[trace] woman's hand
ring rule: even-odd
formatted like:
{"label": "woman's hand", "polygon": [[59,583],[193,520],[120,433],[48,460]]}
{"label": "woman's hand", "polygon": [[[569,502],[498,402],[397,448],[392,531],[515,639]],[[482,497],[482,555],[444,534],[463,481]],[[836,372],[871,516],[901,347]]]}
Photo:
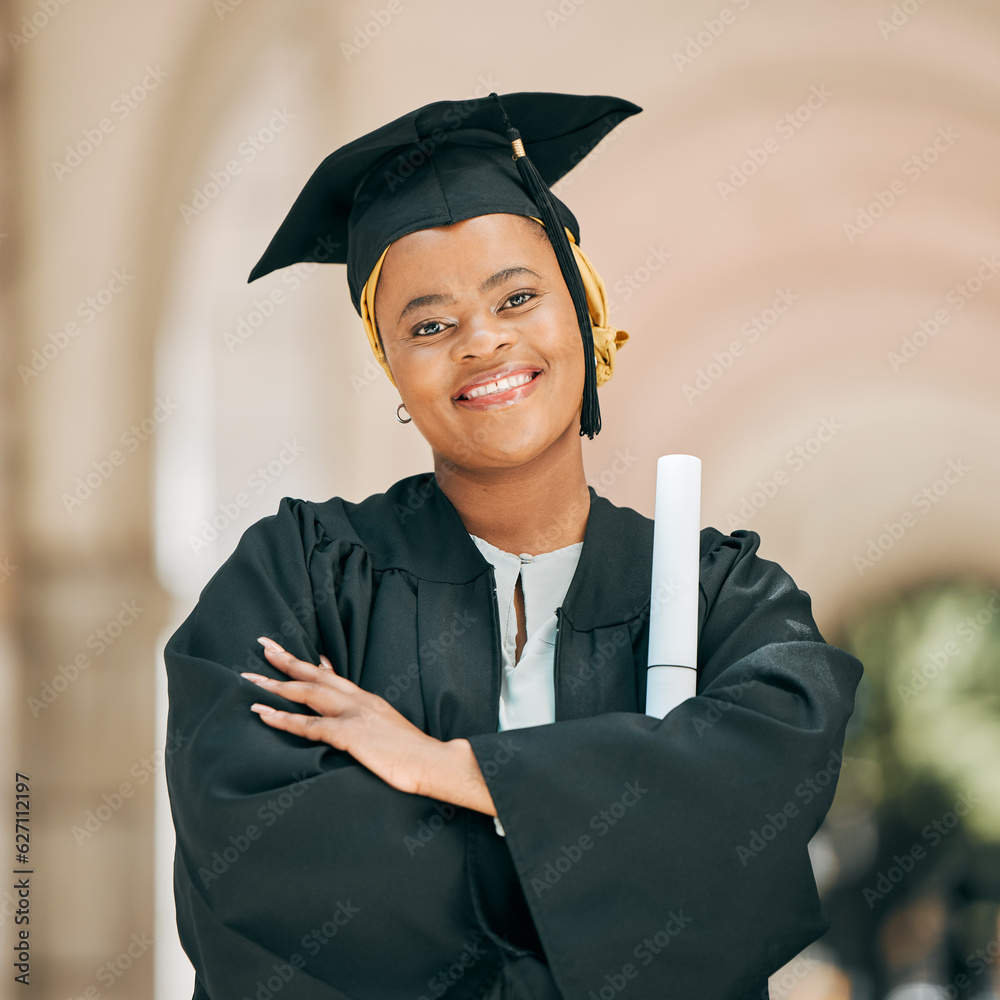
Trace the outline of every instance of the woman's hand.
{"label": "woman's hand", "polygon": [[309,706],[320,714],[315,716],[282,711],[257,703],[250,706],[267,725],[346,751],[375,774],[400,791],[423,795],[497,815],[481,772],[466,739],[443,742],[421,731],[380,696],[365,690],[334,671],[329,660],[321,654],[320,667],[300,660],[266,637],[260,637],[268,662],[294,679],[283,682],[245,671],[241,676],[286,699]]}

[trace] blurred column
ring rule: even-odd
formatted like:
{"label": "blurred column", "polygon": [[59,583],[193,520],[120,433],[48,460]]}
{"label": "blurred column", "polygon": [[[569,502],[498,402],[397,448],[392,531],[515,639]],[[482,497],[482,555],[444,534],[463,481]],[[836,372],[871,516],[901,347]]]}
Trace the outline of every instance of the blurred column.
{"label": "blurred column", "polygon": [[[14,640],[17,590],[21,558],[14,529],[12,508],[15,492],[11,483],[16,465],[14,410],[11,401],[14,347],[11,333],[15,325],[14,287],[16,280],[16,265],[12,235],[15,205],[13,189],[15,126],[14,119],[16,111],[14,69],[9,50],[0,46],[0,332],[0,370],[4,385],[0,393],[0,553],[0,761],[3,765],[1,788],[5,804],[13,793],[15,772],[24,762],[17,749],[19,717],[16,654]],[[0,892],[0,937],[5,947],[13,942],[13,922],[9,911],[16,901],[6,878]],[[14,830],[6,817],[0,828],[0,855],[6,860],[13,856]],[[0,34],[5,35],[10,19],[10,6],[3,2],[0,6]],[[13,984],[10,976],[4,976],[3,997],[12,996]]]}
{"label": "blurred column", "polygon": [[[126,46],[112,59],[107,35],[127,14],[121,6],[90,17],[85,6],[5,5],[0,161],[3,179],[0,230],[12,232],[0,247],[0,307],[3,311],[7,410],[0,419],[17,433],[6,438],[1,561],[10,552],[18,569],[0,590],[0,635],[9,628],[12,669],[5,670],[0,712],[11,712],[17,727],[0,724],[0,739],[17,740],[4,772],[4,828],[11,818],[10,782],[17,768],[30,776],[30,984],[34,995],[54,998],[102,995],[115,985],[123,997],[151,996],[153,911],[153,775],[161,765],[153,723],[156,642],[166,605],[154,572],[151,535],[153,438],[158,417],[152,390],[152,341],[139,316],[143,275],[136,255],[124,247],[130,182],[139,171],[126,169],[149,117],[102,127],[118,89],[132,93],[145,73]],[[107,75],[81,73],[80,60],[104,59]],[[18,995],[7,958],[2,997]],[[4,953],[10,957],[14,936],[9,920],[2,933]]]}

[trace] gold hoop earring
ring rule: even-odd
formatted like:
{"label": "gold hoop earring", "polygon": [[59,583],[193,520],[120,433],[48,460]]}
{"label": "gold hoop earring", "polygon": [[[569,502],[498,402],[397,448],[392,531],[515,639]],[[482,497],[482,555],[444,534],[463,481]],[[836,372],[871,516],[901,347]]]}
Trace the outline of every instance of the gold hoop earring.
{"label": "gold hoop earring", "polygon": [[400,411],[403,410],[405,411],[405,403],[400,403],[396,411],[396,420],[402,424],[408,424],[412,420],[407,411],[407,415],[405,419],[400,415]]}

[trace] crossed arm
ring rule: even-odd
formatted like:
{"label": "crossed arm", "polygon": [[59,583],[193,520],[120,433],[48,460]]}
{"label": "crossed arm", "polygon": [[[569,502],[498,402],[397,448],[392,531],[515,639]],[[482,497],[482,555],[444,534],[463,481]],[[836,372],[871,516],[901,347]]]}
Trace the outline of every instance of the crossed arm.
{"label": "crossed arm", "polygon": [[394,788],[407,793],[418,794],[495,816],[497,811],[469,741],[463,738],[441,741],[420,730],[381,697],[362,688],[335,672],[326,656],[321,654],[319,667],[299,659],[265,636],[258,639],[270,664],[293,679],[282,682],[246,671],[241,676],[288,700],[308,706],[320,714],[314,716],[277,710],[256,702],[251,707],[267,725],[314,741],[323,742],[346,752]]}

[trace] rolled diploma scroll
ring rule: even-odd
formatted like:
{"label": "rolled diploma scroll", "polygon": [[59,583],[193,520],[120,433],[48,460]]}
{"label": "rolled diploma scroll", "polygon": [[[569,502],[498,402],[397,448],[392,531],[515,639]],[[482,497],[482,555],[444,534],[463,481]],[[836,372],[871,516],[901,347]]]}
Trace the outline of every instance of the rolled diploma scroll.
{"label": "rolled diploma scroll", "polygon": [[662,718],[686,699],[696,694],[699,590],[701,460],[693,456],[677,454],[659,457],[657,464],[646,699],[646,714]]}

